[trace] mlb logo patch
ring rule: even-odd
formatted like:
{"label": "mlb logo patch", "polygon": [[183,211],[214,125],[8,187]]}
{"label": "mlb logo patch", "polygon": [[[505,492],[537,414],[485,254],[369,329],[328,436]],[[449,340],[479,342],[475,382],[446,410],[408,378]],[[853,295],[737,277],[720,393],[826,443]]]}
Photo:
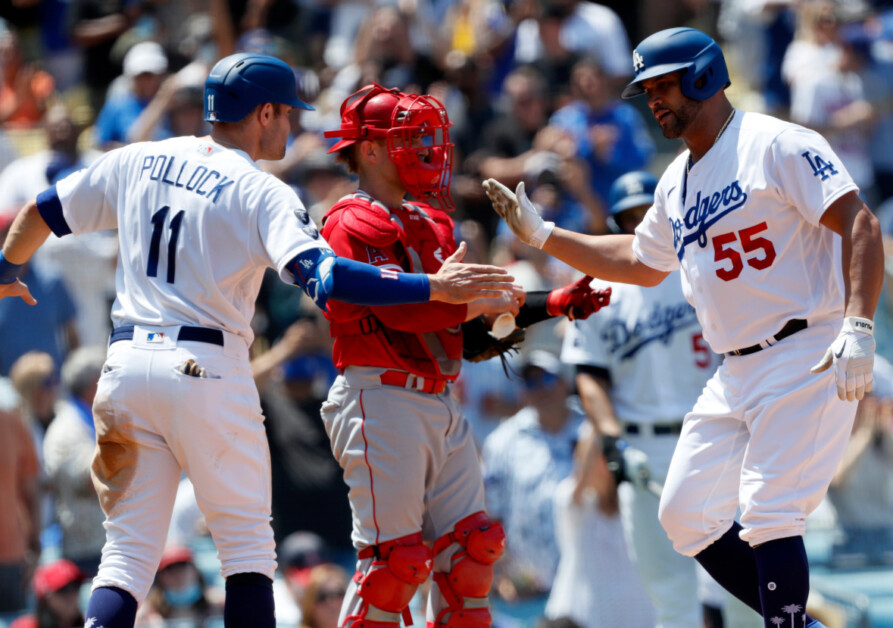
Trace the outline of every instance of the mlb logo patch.
{"label": "mlb logo patch", "polygon": [[164,338],[164,333],[156,332],[149,332],[147,336],[147,342],[154,343],[159,343],[163,342]]}

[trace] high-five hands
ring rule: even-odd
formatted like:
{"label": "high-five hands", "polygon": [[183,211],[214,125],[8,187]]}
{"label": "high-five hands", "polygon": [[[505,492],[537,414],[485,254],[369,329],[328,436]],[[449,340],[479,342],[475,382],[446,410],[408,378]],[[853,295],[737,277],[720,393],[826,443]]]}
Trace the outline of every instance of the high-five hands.
{"label": "high-five hands", "polygon": [[488,179],[481,183],[495,210],[504,220],[517,237],[526,243],[537,248],[541,248],[554,229],[554,223],[543,220],[526,194],[523,181],[518,184],[515,193],[501,183],[493,179]]}
{"label": "high-five hands", "polygon": [[836,381],[838,397],[842,400],[854,401],[863,399],[864,394],[871,391],[873,386],[873,367],[876,344],[873,335],[873,322],[868,319],[856,317],[846,317],[839,335],[825,353],[821,361],[810,369],[812,373],[822,372],[830,368],[833,364]]}

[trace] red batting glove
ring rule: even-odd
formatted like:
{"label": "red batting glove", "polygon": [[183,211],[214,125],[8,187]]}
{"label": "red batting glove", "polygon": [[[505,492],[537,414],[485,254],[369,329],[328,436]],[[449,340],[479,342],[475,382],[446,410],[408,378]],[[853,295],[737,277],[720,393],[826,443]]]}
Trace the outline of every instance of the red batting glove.
{"label": "red batting glove", "polygon": [[570,320],[584,320],[592,314],[610,303],[611,287],[601,290],[593,290],[590,285],[592,276],[585,276],[580,279],[566,286],[552,290],[547,297],[547,312],[552,316],[566,315]]}

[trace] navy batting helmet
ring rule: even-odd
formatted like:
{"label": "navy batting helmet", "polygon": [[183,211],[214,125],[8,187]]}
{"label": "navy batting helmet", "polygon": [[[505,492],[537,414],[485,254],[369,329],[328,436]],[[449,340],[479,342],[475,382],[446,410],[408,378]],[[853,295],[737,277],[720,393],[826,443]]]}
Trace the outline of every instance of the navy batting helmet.
{"label": "navy batting helmet", "polygon": [[236,122],[243,119],[258,105],[269,102],[287,105],[307,110],[314,109],[297,97],[297,84],[294,72],[286,63],[272,56],[252,53],[237,53],[221,59],[212,69],[205,83],[204,92],[204,120],[211,122]]}
{"label": "navy batting helmet", "polygon": [[611,215],[607,221],[609,229],[616,234],[621,232],[615,218],[618,214],[633,208],[653,205],[655,192],[658,181],[651,173],[643,171],[634,171],[625,174],[615,180],[609,192],[609,208]]}
{"label": "navy batting helmet", "polygon": [[688,98],[700,101],[710,98],[720,90],[730,85],[729,75],[722,51],[714,40],[703,32],[690,28],[677,27],[660,31],[644,39],[633,52],[634,80],[625,87],[621,95],[626,99],[645,93],[640,83],[645,80],[682,70],[681,91]]}

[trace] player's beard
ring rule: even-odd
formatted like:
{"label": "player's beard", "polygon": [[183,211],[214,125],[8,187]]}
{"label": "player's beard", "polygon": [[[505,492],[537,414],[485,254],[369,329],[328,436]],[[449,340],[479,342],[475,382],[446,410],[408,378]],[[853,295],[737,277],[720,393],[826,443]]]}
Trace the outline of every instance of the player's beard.
{"label": "player's beard", "polygon": [[672,116],[668,126],[661,125],[661,129],[664,137],[671,139],[679,139],[690,126],[702,109],[702,103],[696,100],[686,99],[677,110],[670,109]]}

